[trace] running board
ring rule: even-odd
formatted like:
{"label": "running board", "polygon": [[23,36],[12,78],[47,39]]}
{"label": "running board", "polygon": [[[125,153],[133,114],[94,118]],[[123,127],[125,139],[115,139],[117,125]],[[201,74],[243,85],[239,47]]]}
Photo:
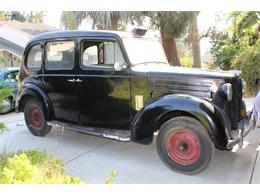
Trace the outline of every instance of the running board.
{"label": "running board", "polygon": [[48,121],[48,125],[59,127],[64,129],[78,132],[82,133],[96,136],[121,141],[125,142],[130,141],[130,131],[128,130],[107,129],[101,128],[88,127],[72,124],[71,124],[58,121],[52,120],[53,121]]}

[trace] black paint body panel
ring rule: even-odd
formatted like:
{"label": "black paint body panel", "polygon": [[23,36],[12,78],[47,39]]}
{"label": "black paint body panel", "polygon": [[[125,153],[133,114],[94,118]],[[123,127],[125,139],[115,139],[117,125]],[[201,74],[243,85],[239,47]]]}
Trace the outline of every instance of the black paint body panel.
{"label": "black paint body panel", "polygon": [[[17,109],[23,111],[23,103],[26,98],[33,97],[39,98],[44,103],[46,116],[47,120],[56,120],[68,122],[90,127],[98,127],[112,129],[118,129],[127,131],[131,131],[131,140],[139,143],[146,144],[150,143],[153,137],[153,133],[159,129],[162,121],[170,117],[182,114],[196,118],[206,127],[210,136],[218,149],[226,149],[227,142],[231,137],[231,130],[236,130],[239,122],[241,119],[240,114],[242,99],[242,83],[240,77],[234,74],[221,72],[216,72],[168,67],[166,71],[156,71],[147,65],[146,70],[139,70],[138,67],[133,67],[129,60],[122,41],[119,35],[115,33],[105,32],[66,31],[66,32],[48,33],[34,37],[28,44],[25,50],[24,59],[28,53],[30,46],[37,42],[41,43],[44,51],[44,45],[50,40],[62,40],[71,39],[75,40],[76,45],[75,50],[75,63],[71,70],[46,70],[44,60],[41,71],[31,72],[26,69],[24,60],[20,73],[24,73],[25,76],[20,76],[21,87],[18,93]],[[115,71],[113,67],[107,68],[95,68],[85,69],[80,66],[80,40],[90,38],[114,40],[119,44],[127,64],[126,68],[120,71]],[[226,83],[231,83],[233,88],[233,97],[232,101],[228,102],[219,95],[219,88]],[[142,98],[143,107],[140,111],[136,106],[136,100],[137,96]],[[69,79],[80,79],[82,82],[74,83],[68,82]],[[214,86],[216,90],[212,90]]]}

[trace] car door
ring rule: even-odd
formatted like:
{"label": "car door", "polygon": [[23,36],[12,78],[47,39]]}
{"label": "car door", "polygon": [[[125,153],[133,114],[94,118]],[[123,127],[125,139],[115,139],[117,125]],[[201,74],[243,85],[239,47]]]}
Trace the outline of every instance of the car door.
{"label": "car door", "polygon": [[127,70],[115,71],[114,66],[115,63],[124,64],[125,62],[121,49],[115,39],[103,38],[105,39],[79,39],[79,47],[80,52],[79,69],[77,77],[78,94],[78,98],[80,114],[80,122],[86,126],[97,127],[103,127],[117,129],[129,129],[130,121],[130,76]]}
{"label": "car door", "polygon": [[66,39],[62,40],[55,40],[49,41],[45,43],[44,62],[43,76],[42,79],[43,87],[51,102],[53,107],[55,119],[76,123],[80,122],[79,121],[79,114],[77,100],[77,93],[75,79],[77,69],[75,65],[75,55],[76,41],[73,39]]}

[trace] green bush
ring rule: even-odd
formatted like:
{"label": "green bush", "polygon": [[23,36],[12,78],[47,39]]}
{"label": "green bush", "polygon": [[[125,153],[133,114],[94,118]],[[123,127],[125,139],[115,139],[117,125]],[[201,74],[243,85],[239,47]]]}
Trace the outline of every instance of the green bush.
{"label": "green bush", "polygon": [[77,184],[84,183],[80,179],[64,175],[64,168],[62,163],[58,160],[54,158],[50,155],[48,155],[44,152],[32,151],[23,152],[21,151],[16,154],[12,155],[0,155],[0,183],[7,184],[19,184],[23,183],[32,184]]}
{"label": "green bush", "polygon": [[186,53],[184,56],[180,57],[180,62],[182,66],[187,67],[192,67],[193,65],[193,61],[192,56]]}
{"label": "green bush", "polygon": [[256,94],[258,90],[258,86],[253,84],[255,79],[259,78],[260,76],[260,41],[258,41],[258,43],[252,46],[250,46],[244,49],[240,54],[236,56],[232,62],[232,66],[234,69],[238,69],[242,71],[241,74],[241,76],[245,81],[247,85],[247,91],[250,95],[254,95]]}
{"label": "green bush", "polygon": [[119,173],[115,170],[112,171],[110,176],[106,178],[105,183],[106,184],[113,184],[115,179],[118,174]]}
{"label": "green bush", "polygon": [[4,85],[0,85],[0,101],[4,100],[3,99],[12,95],[12,89],[13,91],[12,87]]}
{"label": "green bush", "polygon": [[0,122],[0,134],[2,134],[6,129],[7,131],[7,129],[4,123]]}

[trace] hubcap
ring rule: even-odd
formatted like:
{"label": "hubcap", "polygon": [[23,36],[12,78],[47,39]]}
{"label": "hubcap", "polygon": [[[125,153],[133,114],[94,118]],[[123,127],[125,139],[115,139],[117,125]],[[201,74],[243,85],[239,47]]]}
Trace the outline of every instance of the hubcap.
{"label": "hubcap", "polygon": [[39,108],[37,107],[33,107],[30,112],[29,115],[29,122],[32,128],[40,128],[42,125],[42,114]]}
{"label": "hubcap", "polygon": [[12,105],[11,106],[11,101],[9,99],[5,99],[1,101],[3,102],[0,103],[0,112],[4,113],[9,111],[10,110]]}
{"label": "hubcap", "polygon": [[171,159],[172,160],[181,165],[191,165],[198,161],[201,152],[200,143],[198,137],[191,131],[184,129],[178,129],[168,135],[166,146],[167,151],[168,155]]}

